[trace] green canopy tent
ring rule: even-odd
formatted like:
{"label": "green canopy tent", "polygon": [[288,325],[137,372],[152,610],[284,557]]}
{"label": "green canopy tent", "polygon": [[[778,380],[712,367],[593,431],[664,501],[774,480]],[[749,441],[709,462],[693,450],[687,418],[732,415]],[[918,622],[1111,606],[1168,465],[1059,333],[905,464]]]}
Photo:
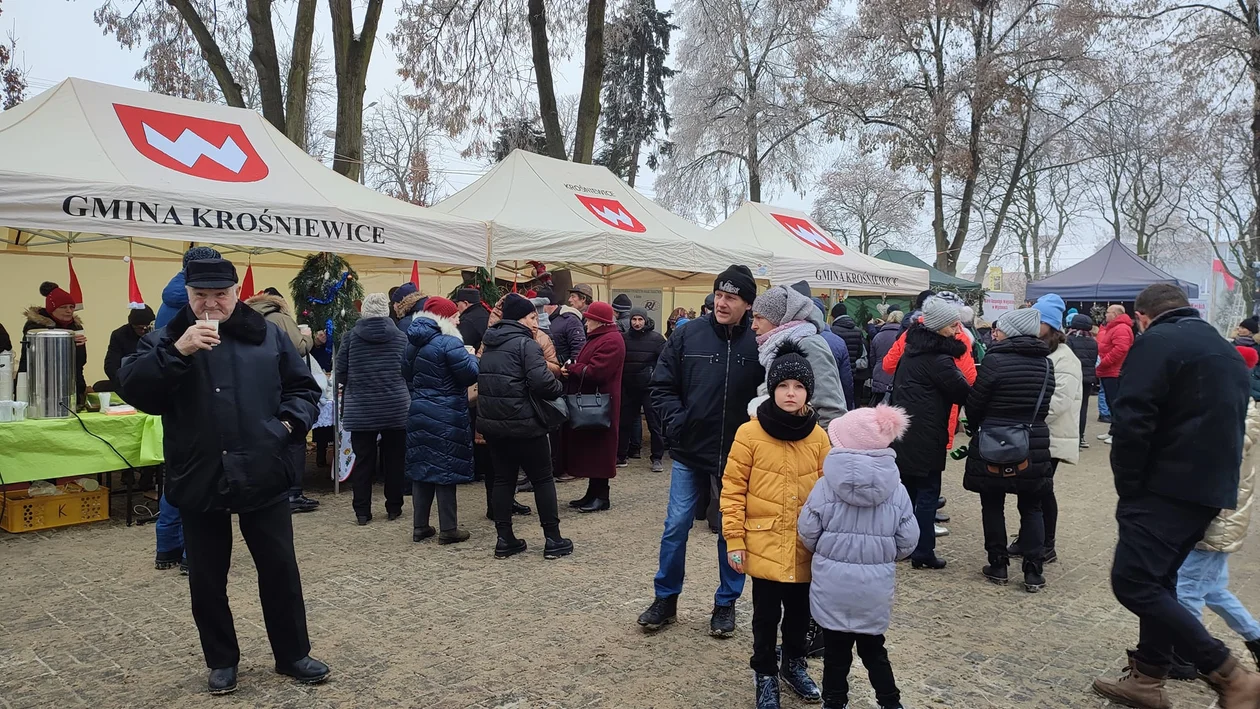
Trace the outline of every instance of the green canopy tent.
{"label": "green canopy tent", "polygon": [[968,291],[980,291],[983,287],[981,283],[971,281],[948,274],[930,265],[907,251],[892,249],[883,249],[875,258],[899,264],[928,270],[929,274],[930,287],[934,290],[948,290],[961,292]]}

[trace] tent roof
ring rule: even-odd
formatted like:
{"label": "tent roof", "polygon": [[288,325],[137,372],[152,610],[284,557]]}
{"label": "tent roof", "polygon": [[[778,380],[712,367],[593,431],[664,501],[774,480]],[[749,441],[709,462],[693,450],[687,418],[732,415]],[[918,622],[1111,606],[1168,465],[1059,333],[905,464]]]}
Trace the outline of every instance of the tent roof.
{"label": "tent roof", "polygon": [[908,251],[892,249],[885,249],[875,256],[875,258],[895,263],[926,269],[929,273],[930,286],[934,288],[979,289],[983,286],[979,283],[948,274],[932,266]]}
{"label": "tent roof", "polygon": [[254,111],[193,101],[71,78],[0,115],[0,224],[34,232],[89,233],[307,251],[327,251],[459,265],[484,265],[487,261],[487,233],[485,224],[418,207],[376,192],[335,173],[297,147]]}
{"label": "tent roof", "polygon": [[471,185],[433,206],[434,210],[491,223],[491,259],[497,263],[532,260],[569,267],[623,285],[685,285],[693,282],[711,286],[712,276],[734,263],[746,264],[758,278],[767,278],[772,254],[753,245],[724,244],[713,233],[661,207],[626,184],[606,167],[568,162],[517,149]]}
{"label": "tent roof", "polygon": [[753,202],[746,202],[711,232],[723,243],[754,246],[773,252],[772,282],[785,285],[805,279],[813,288],[840,289],[856,294],[911,294],[927,288],[928,276],[925,270],[880,261],[851,248],[836,243],[829,234],[804,213],[795,210]]}
{"label": "tent roof", "polygon": [[1133,301],[1144,288],[1155,283],[1171,283],[1185,290],[1189,298],[1197,298],[1199,294],[1198,285],[1178,279],[1147,262],[1118,240],[1111,239],[1099,251],[1078,263],[1049,277],[1027,284],[1026,298],[1035,299],[1048,293],[1056,293],[1066,301]]}

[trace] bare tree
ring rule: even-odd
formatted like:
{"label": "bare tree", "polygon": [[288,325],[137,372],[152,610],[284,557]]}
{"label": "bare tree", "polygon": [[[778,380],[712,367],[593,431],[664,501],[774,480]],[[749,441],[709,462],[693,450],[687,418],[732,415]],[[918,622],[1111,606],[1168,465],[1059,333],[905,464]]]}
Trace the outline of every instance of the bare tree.
{"label": "bare tree", "polygon": [[668,207],[704,218],[713,218],[718,194],[732,184],[714,182],[713,177],[730,173],[726,168],[737,165],[744,174],[749,201],[761,202],[764,188],[781,183],[800,191],[809,160],[809,131],[822,117],[805,98],[807,67],[816,57],[816,26],[828,4],[825,0],[683,0],[674,6],[684,38],[677,44],[677,69],[672,95],[673,148],[656,183],[657,194]]}
{"label": "bare tree", "polygon": [[16,57],[17,40],[14,33],[10,32],[7,37],[7,44],[0,42],[0,95],[3,99],[2,108],[6,110],[15,106],[23,100],[27,86],[26,79],[27,70],[17,64]]}
{"label": "bare tree", "polygon": [[863,253],[869,254],[902,240],[914,226],[922,199],[922,193],[913,188],[902,175],[886,166],[886,161],[871,155],[841,156],[822,174],[818,184],[821,194],[814,201],[813,217],[820,225],[843,238],[846,244],[855,246]]}
{"label": "bare tree", "polygon": [[442,130],[430,123],[428,107],[414,97],[391,92],[378,103],[368,114],[364,129],[364,143],[365,185],[404,201],[423,206],[429,205],[435,202],[442,185],[436,177],[436,171],[431,164],[431,156],[436,153]]}

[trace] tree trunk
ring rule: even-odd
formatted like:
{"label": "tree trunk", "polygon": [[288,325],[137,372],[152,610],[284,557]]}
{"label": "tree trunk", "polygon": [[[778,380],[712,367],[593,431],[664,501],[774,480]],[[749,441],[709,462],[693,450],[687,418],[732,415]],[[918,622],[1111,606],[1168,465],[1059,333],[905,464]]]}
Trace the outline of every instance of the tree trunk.
{"label": "tree trunk", "polygon": [[593,157],[593,152],[600,112],[600,93],[602,88],[605,65],[604,46],[604,32],[606,0],[588,0],[584,71],[574,138],[573,162],[591,164]]}
{"label": "tree trunk", "polygon": [[544,0],[528,0],[528,8],[533,60],[539,97],[539,106],[546,137],[546,154],[557,159],[565,160],[564,138],[559,121],[559,114],[550,62],[545,4]]}
{"label": "tree trunk", "polygon": [[286,131],[285,110],[285,99],[282,85],[271,12],[271,0],[246,0],[246,15],[251,37],[252,45],[249,56],[257,74],[262,112],[264,118],[280,131]]}
{"label": "tree trunk", "polygon": [[935,267],[944,271],[948,264],[948,240],[944,222],[944,194],[942,157],[938,154],[933,156],[930,180],[933,192],[933,233],[936,252]]}
{"label": "tree trunk", "polygon": [[317,5],[317,0],[299,0],[296,16],[287,85],[285,112],[286,125],[284,130],[287,137],[304,150],[308,149],[306,131],[311,59],[315,16]]}
{"label": "tree trunk", "polygon": [[335,59],[337,91],[337,114],[334,156],[334,170],[355,181],[362,181],[363,129],[363,104],[367,71],[382,8],[383,0],[368,0],[363,28],[356,38],[351,4],[351,0],[329,0]]}
{"label": "tree trunk", "polygon": [[180,14],[196,40],[204,58],[216,80],[226,103],[231,107],[246,108],[241,87],[234,77],[213,35],[206,26],[199,13],[190,0],[167,0]]}
{"label": "tree trunk", "polygon": [[978,281],[982,273],[987,273],[992,254],[1001,236],[1018,183],[1023,173],[1027,152],[1027,145],[1031,121],[1031,107],[1027,107],[1025,114],[1014,165],[1001,203],[992,228],[985,242],[982,246],[977,263],[975,273]]}
{"label": "tree trunk", "polygon": [[631,150],[630,160],[627,171],[627,183],[630,188],[634,187],[637,174],[639,158],[641,147],[641,143],[636,140],[633,144]]}

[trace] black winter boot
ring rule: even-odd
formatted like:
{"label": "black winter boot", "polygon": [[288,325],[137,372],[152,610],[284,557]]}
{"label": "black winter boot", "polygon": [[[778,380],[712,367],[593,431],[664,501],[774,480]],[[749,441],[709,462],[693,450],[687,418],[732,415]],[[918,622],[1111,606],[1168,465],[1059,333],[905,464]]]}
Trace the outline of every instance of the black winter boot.
{"label": "black winter boot", "polygon": [[815,702],[821,700],[821,691],[817,685],[807,673],[807,661],[803,658],[796,658],[783,661],[780,670],[780,677],[792,691],[804,700],[810,702]]}
{"label": "black winter boot", "polygon": [[1245,643],[1247,648],[1251,653],[1254,661],[1259,669],[1260,667],[1260,639],[1247,641]]}
{"label": "black winter boot", "polygon": [[811,617],[806,636],[806,652],[805,656],[808,658],[820,658],[824,655],[825,647],[824,635],[823,631]]}
{"label": "black winter boot", "polygon": [[638,624],[643,627],[645,631],[655,631],[666,625],[674,623],[676,619],[677,607],[677,595],[655,599],[648,609],[641,614],[638,619]]}
{"label": "black winter boot", "polygon": [[770,675],[755,674],[756,709],[780,709],[780,690],[778,677]]}
{"label": "black winter boot", "polygon": [[1024,586],[1026,591],[1030,593],[1036,593],[1041,591],[1046,586],[1046,581],[1043,575],[1043,566],[1041,562],[1035,562],[1025,559],[1022,566],[1024,574]]}
{"label": "black winter boot", "polygon": [[505,559],[524,552],[527,548],[526,542],[515,537],[511,523],[496,523],[495,527],[498,535],[494,555],[496,559]]}
{"label": "black winter boot", "polygon": [[992,556],[990,559],[990,564],[983,567],[982,573],[986,579],[995,584],[1000,585],[1006,585],[1008,582],[1008,576],[1009,558],[1002,556]]}

